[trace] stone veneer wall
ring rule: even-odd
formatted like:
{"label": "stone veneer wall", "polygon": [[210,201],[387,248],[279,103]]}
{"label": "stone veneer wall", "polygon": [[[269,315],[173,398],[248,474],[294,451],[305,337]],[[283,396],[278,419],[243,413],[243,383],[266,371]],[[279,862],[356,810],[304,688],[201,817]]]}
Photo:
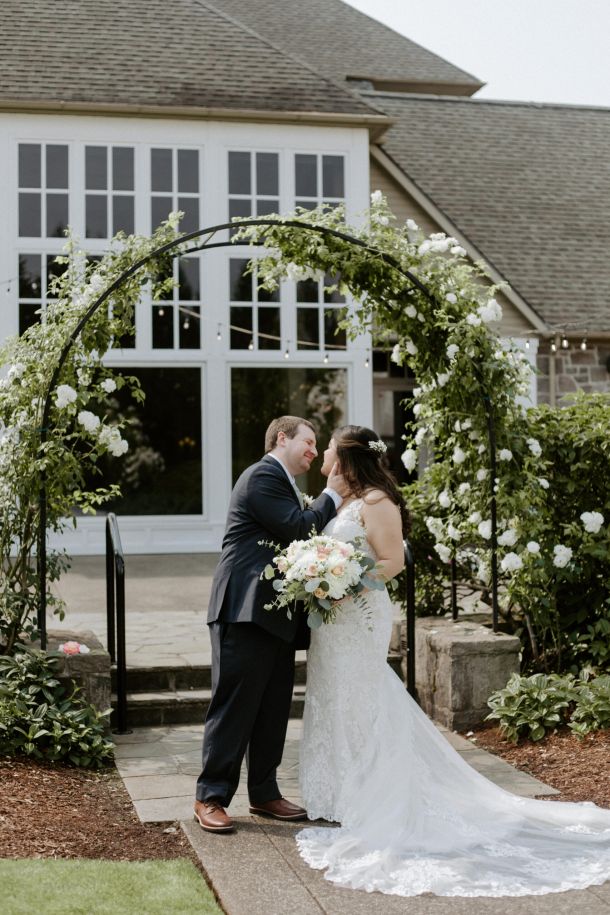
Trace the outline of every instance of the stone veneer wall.
{"label": "stone veneer wall", "polygon": [[542,403],[550,403],[549,367],[551,358],[555,360],[556,372],[555,381],[556,399],[558,403],[564,396],[581,390],[587,393],[610,392],[610,375],[607,366],[610,355],[610,341],[601,343],[590,342],[586,351],[580,349],[580,341],[570,341],[570,348],[564,350],[559,346],[556,354],[551,354],[549,341],[540,341],[537,360],[538,374],[538,400]]}

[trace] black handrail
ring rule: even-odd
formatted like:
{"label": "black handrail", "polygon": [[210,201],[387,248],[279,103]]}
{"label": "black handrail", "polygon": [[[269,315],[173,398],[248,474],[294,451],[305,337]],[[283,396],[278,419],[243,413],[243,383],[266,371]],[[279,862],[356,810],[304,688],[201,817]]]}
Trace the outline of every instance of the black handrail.
{"label": "black handrail", "polygon": [[417,692],[415,682],[416,649],[415,642],[415,621],[416,617],[415,602],[415,566],[414,555],[409,541],[405,538],[404,543],[405,571],[405,593],[406,615],[406,682],[407,690],[413,699],[417,701]]}
{"label": "black handrail", "polygon": [[107,643],[111,661],[116,667],[116,694],[117,698],[116,713],[116,726],[114,733],[122,734],[131,733],[127,726],[127,684],[125,622],[125,561],[116,517],[114,513],[109,513],[106,522],[106,569],[107,591]]}

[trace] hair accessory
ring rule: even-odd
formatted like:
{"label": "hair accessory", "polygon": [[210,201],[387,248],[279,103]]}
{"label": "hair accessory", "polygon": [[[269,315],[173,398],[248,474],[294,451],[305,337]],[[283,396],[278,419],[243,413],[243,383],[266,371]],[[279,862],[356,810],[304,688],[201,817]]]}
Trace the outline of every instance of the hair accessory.
{"label": "hair accessory", "polygon": [[369,441],[368,445],[369,449],[384,455],[387,451],[387,445],[381,440],[372,440],[374,441]]}

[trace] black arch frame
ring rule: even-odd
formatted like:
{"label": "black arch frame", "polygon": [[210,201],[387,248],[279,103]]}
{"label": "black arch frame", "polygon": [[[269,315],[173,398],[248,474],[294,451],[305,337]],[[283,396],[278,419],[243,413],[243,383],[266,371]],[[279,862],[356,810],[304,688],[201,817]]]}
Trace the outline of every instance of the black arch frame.
{"label": "black arch frame", "polygon": [[[401,274],[411,285],[419,289],[433,306],[439,307],[437,299],[419,278],[409,271],[402,268],[395,258],[357,238],[338,230],[293,219],[289,220],[263,219],[253,218],[206,227],[181,236],[159,247],[127,268],[90,306],[74,328],[65,344],[51,378],[44,400],[40,430],[39,454],[43,453],[49,429],[50,399],[68,355],[79,334],[97,311],[124,282],[156,258],[174,251],[173,257],[184,256],[195,252],[234,246],[232,240],[210,242],[219,231],[235,229],[243,225],[268,226],[280,225],[339,239],[367,251]],[[490,540],[493,632],[498,630],[497,506],[495,489],[496,467],[496,443],[492,401],[481,380],[476,365],[473,361],[473,369],[481,388],[487,424],[490,465],[490,494],[491,536]],[[37,554],[39,590],[38,626],[42,650],[46,649],[47,638],[46,621],[47,545],[46,541],[47,515],[47,476],[44,467],[41,472],[39,494],[39,525]],[[185,249],[184,244],[205,237],[204,241]]]}

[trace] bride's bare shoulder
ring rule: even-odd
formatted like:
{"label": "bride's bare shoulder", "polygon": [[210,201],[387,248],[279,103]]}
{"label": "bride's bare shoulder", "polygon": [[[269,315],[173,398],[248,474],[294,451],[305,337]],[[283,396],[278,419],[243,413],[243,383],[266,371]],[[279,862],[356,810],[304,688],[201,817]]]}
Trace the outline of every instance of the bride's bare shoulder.
{"label": "bride's bare shoulder", "polygon": [[386,492],[378,489],[369,489],[364,494],[362,498],[365,505],[376,505],[385,500],[390,504],[392,504]]}

